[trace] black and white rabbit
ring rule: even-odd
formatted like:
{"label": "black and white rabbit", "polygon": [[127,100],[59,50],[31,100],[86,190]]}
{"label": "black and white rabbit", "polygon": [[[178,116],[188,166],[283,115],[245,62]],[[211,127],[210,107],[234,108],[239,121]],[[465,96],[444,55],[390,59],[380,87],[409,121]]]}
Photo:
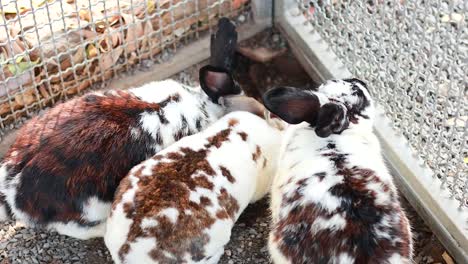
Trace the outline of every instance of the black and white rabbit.
{"label": "black and white rabbit", "polygon": [[401,207],[393,180],[385,165],[378,140],[372,131],[374,110],[374,105],[365,83],[357,79],[332,80],[320,86],[317,92],[305,91],[289,87],[276,88],[265,93],[263,99],[267,109],[292,125],[287,129],[280,152],[278,171],[273,182],[271,197],[272,227],[269,238],[269,250],[274,263],[338,263],[343,264],[356,263],[411,263],[412,255],[412,241],[409,221]]}
{"label": "black and white rabbit", "polygon": [[82,239],[103,236],[105,228],[105,221],[108,216],[115,191],[120,181],[132,167],[185,136],[190,135],[202,130],[228,112],[235,110],[238,103],[241,108],[246,107],[255,112],[255,101],[244,96],[231,76],[231,72],[237,37],[235,26],[226,18],[219,20],[218,31],[212,36],[210,65],[200,68],[200,87],[188,87],[172,80],[149,83],[141,87],[128,90],[114,90],[101,93],[91,93],[56,106],[43,114],[32,119],[21,128],[15,141],[4,158],[0,166],[0,220],[15,219],[30,225],[36,225],[55,230],[62,234]]}

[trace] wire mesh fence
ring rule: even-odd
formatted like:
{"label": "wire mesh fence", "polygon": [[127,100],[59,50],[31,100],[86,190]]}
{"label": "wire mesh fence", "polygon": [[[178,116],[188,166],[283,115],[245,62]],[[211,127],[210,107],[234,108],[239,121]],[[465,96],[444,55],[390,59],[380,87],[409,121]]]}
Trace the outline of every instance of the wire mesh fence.
{"label": "wire mesh fence", "polygon": [[367,80],[372,94],[385,109],[395,128],[407,138],[416,154],[432,169],[440,180],[443,188],[449,188],[452,197],[458,201],[462,211],[468,209],[468,84],[467,80],[468,46],[468,34],[467,17],[468,1],[428,1],[424,0],[410,1],[403,0],[395,1],[378,0],[370,1],[314,1],[296,0],[299,15],[305,16],[311,30],[318,33],[329,45],[337,56],[354,75]]}
{"label": "wire mesh fence", "polygon": [[231,17],[249,12],[250,4],[248,0],[120,0],[116,1],[94,0],[0,0],[0,133],[13,125],[20,123],[21,119],[60,100],[82,92],[95,83],[105,81],[116,74],[126,71],[145,60],[156,61],[164,60],[164,50],[172,49],[202,37],[205,31],[209,32],[221,16]]}

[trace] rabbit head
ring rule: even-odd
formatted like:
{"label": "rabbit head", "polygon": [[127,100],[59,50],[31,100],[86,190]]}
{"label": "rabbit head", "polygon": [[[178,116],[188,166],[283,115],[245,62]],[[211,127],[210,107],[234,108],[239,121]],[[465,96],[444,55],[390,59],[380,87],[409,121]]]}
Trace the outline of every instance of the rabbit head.
{"label": "rabbit head", "polygon": [[372,123],[374,112],[374,105],[364,82],[357,79],[345,79],[343,80],[334,80],[326,82],[318,88],[318,92],[302,90],[294,87],[279,87],[266,92],[263,97],[264,104],[267,109],[285,121],[290,124],[298,124],[302,122],[308,122],[315,130],[316,134],[320,137],[327,137],[332,134],[339,134],[348,129],[361,129],[372,130]]}
{"label": "rabbit head", "polygon": [[200,85],[202,89],[212,102],[219,105],[223,108],[225,114],[236,111],[245,111],[250,112],[264,118],[264,106],[254,99],[250,97],[245,96],[242,90],[232,76],[232,73],[235,67],[235,54],[238,36],[235,25],[228,18],[221,18],[218,22],[218,28],[216,32],[211,35],[210,46],[210,56],[209,65],[202,67],[199,72]]}
{"label": "rabbit head", "polygon": [[275,127],[280,128],[285,124],[277,118],[274,119],[270,118],[270,113],[267,112],[263,104],[262,104],[253,98],[245,95],[239,85],[228,71],[222,68],[211,66],[213,65],[208,65],[201,68],[199,73],[200,85],[205,94],[208,96],[211,102],[221,107],[225,114],[238,111],[244,111],[252,113],[264,119],[274,121]]}

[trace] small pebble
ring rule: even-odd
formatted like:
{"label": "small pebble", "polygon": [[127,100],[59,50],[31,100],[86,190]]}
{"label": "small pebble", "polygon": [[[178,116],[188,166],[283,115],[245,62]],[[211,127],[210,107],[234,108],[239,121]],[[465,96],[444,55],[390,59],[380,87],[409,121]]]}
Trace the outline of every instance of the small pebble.
{"label": "small pebble", "polygon": [[147,69],[151,68],[154,64],[154,62],[152,60],[148,59],[147,60],[143,60],[141,63],[141,66],[146,69]]}
{"label": "small pebble", "polygon": [[280,36],[278,34],[274,34],[272,37],[272,41],[274,42],[278,42],[280,40]]}

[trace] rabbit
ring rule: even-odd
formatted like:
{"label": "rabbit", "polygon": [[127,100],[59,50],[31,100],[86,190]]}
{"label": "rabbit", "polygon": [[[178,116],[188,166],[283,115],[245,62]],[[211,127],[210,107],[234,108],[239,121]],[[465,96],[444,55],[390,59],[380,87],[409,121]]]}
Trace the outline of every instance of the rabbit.
{"label": "rabbit", "polygon": [[276,169],[278,151],[283,132],[276,125],[248,112],[235,112],[227,115],[201,133],[186,137],[133,168],[119,185],[107,225],[104,241],[115,263],[217,263],[224,252],[224,246],[228,243],[234,224],[247,205],[260,199],[268,193],[271,187],[271,182]]}
{"label": "rabbit", "polygon": [[412,263],[412,236],[409,222],[401,206],[393,180],[384,163],[378,139],[373,133],[374,103],[364,82],[356,78],[350,79],[328,81],[320,86],[317,92],[300,90],[292,87],[281,87],[270,90],[263,95],[264,106],[275,115],[290,124],[285,133],[280,150],[277,173],[273,181],[271,195],[271,209],[272,219],[268,245],[271,258],[274,263],[310,263],[351,264],[379,263],[383,264],[396,263]]}
{"label": "rabbit", "polygon": [[237,38],[236,28],[228,19],[224,18],[219,21],[218,30],[211,38],[211,56],[209,65],[200,69],[200,87],[189,87],[172,80],[149,83],[140,87],[127,90],[113,90],[102,93],[91,93],[58,105],[43,114],[32,119],[19,130],[18,135],[0,165],[0,222],[13,218],[32,226],[38,226],[56,230],[60,234],[82,239],[102,237],[105,231],[105,221],[109,213],[115,191],[120,181],[129,171],[134,166],[185,136],[197,133],[227,113],[247,106],[249,110],[261,116],[263,106],[255,107],[255,100],[244,96],[240,88],[232,78],[233,61]]}

